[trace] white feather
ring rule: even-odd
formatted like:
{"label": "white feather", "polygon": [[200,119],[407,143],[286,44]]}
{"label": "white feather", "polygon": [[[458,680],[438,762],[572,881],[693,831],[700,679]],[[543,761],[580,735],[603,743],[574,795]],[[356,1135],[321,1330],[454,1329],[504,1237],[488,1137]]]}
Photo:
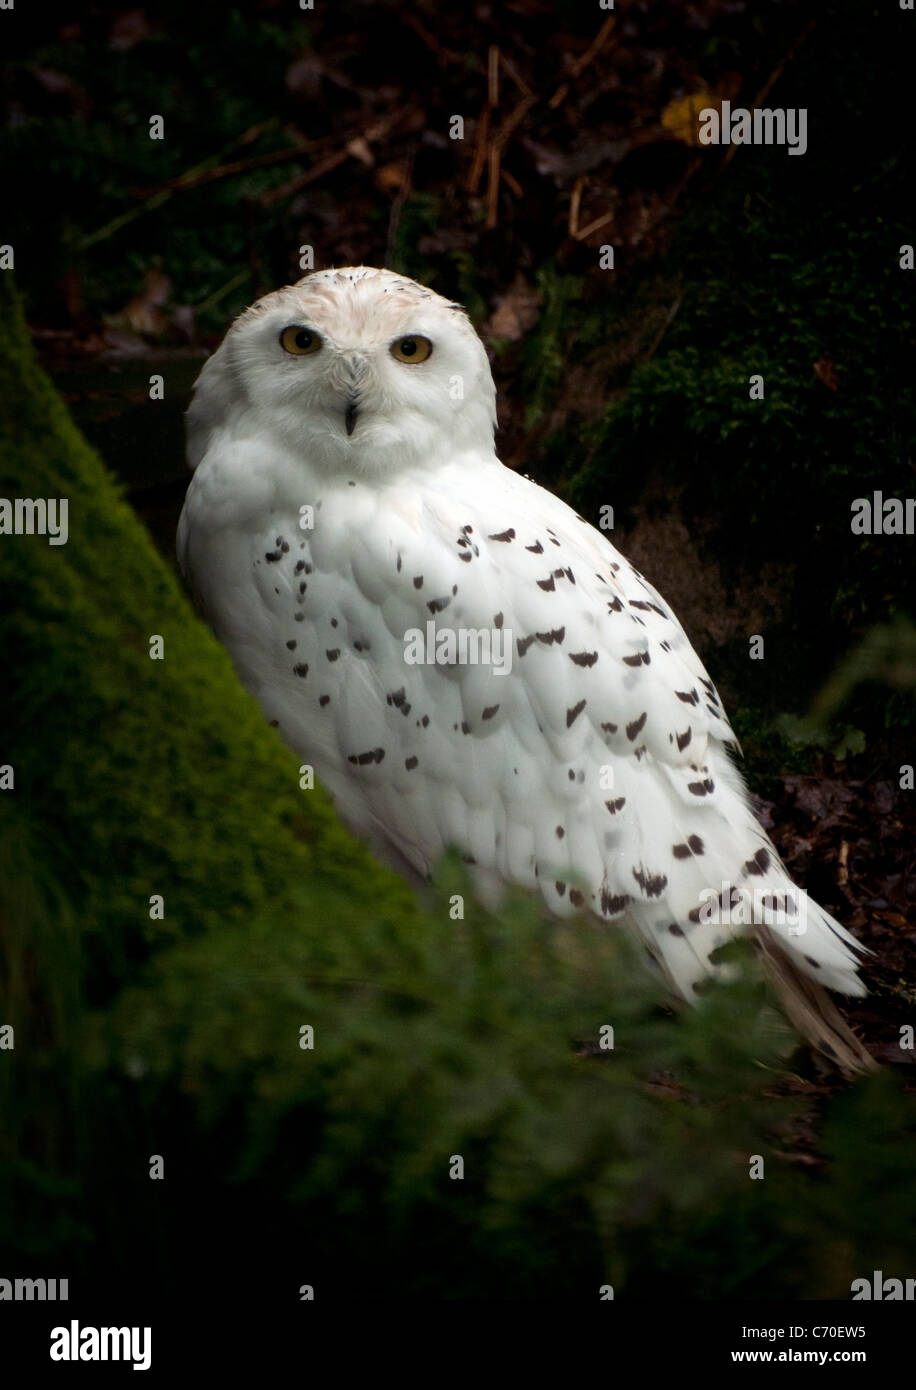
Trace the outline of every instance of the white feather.
{"label": "white feather", "polygon": [[[259,302],[236,323],[202,372],[189,417],[189,458],[195,470],[178,531],[180,562],[243,679],[293,748],[317,769],[349,826],[400,867],[427,874],[450,843],[471,863],[479,894],[492,903],[507,883],[537,891],[560,916],[583,910],[636,931],[682,995],[721,968],[709,958],[728,940],[767,920],[801,969],[830,988],[859,994],[854,939],[812,903],[801,935],[760,905],[762,895],[799,897],[751,809],[727,748],[733,736],[712,684],[671,609],[609,542],[554,496],[503,466],[494,453],[495,393],[484,347],[458,307],[390,272],[359,269],[318,273]],[[408,663],[406,636],[433,621],[437,629],[476,629],[510,642],[512,670],[500,675],[497,665]],[[748,922],[705,921],[704,897],[756,890]],[[279,335],[292,323],[321,335],[320,351],[295,357],[282,348]],[[434,345],[425,362],[401,363],[389,351],[393,342],[422,335]],[[345,411],[357,401],[356,424],[348,434]],[[310,506],[314,527],[299,524]]]}

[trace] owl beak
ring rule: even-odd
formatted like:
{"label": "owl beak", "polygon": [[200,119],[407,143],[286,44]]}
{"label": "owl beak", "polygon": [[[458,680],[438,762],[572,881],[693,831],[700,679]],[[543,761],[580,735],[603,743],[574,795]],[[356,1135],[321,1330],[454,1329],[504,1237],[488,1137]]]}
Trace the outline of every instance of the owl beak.
{"label": "owl beak", "polygon": [[345,413],[345,424],[346,432],[348,436],[352,435],[355,425],[358,412],[358,408],[356,402],[351,398],[347,405]]}

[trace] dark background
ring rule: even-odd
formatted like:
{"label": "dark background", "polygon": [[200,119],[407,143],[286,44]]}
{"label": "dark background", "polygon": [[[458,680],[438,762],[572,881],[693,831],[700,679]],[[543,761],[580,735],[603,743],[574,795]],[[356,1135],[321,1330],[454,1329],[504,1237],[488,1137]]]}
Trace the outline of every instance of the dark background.
{"label": "dark background", "polygon": [[[690,1286],[701,1297],[843,1297],[850,1275],[912,1257],[913,1203],[901,1196],[911,1102],[899,1031],[916,1009],[912,793],[900,788],[900,766],[914,761],[913,537],[851,535],[852,499],[914,494],[914,273],[899,269],[900,246],[915,241],[912,95],[916,16],[886,4],[620,3],[612,16],[591,3],[322,5],[264,4],[63,5],[57,22],[23,5],[4,15],[3,241],[15,246],[17,285],[38,356],[170,566],[185,481],[181,416],[201,362],[234,315],[260,294],[299,277],[299,247],[314,247],[314,265],[387,264],[464,303],[488,346],[499,392],[499,456],[571,501],[590,520],[611,503],[617,543],[673,603],[730,708],[762,814],[793,874],[874,949],[869,997],[845,1011],[886,1069],[877,1080],[849,1088],[804,1056],[768,1091],[732,1035],[748,999],[723,1003],[721,1019],[665,1025],[634,974],[633,1050],[611,1124],[596,1120],[591,1080],[580,1093],[559,1064],[551,1085],[506,1039],[521,1018],[535,1040],[563,1009],[548,990],[538,1005],[511,980],[499,926],[467,949],[485,961],[462,1010],[445,1006],[450,983],[432,953],[408,960],[435,1019],[439,1075],[419,1114],[405,1114],[398,1087],[411,1087],[409,1007],[371,1007],[359,1047],[394,1052],[386,1087],[369,1068],[349,1074],[344,1045],[313,1091],[276,1077],[268,1024],[228,1062],[214,1060],[231,1010],[263,1007],[234,995],[234,955],[209,916],[204,873],[171,959],[105,916],[104,885],[182,814],[173,805],[71,882],[50,872],[126,810],[96,778],[46,823],[37,789],[25,820],[56,846],[35,859],[49,869],[47,956],[26,939],[37,909],[8,903],[5,997],[39,1017],[54,989],[55,926],[70,911],[88,934],[73,985],[92,1016],[96,1049],[77,1047],[84,1108],[75,1119],[71,1073],[40,1100],[12,1084],[5,1247],[17,1262],[65,1258],[95,1287],[111,1277],[179,1278],[190,1222],[200,1269],[238,1268],[249,1242],[277,1280],[301,1278],[289,1232],[305,1240],[328,1288],[345,1295],[357,1267],[370,1288],[413,1297],[591,1296],[610,1260],[631,1297]],[[694,110],[721,101],[808,109],[808,150],[697,147]],[[744,1147],[717,1109],[723,1095],[780,1153],[781,1177],[758,1204],[717,1181],[676,1180],[687,1155]],[[469,1138],[484,1173],[474,1212],[457,1217],[425,1167],[434,1132],[446,1154],[457,1141],[455,1058],[471,1052],[479,1102]],[[132,1130],[146,1152],[182,1153],[167,1213],[124,1170]],[[8,761],[36,724],[37,678],[11,682]],[[139,1026],[157,1060],[142,1087],[124,1080],[123,1059]],[[372,912],[360,919],[367,977],[387,959]],[[192,718],[192,702],[149,716],[150,744]],[[239,899],[269,918],[272,892],[261,864]],[[360,994],[332,1006],[341,1038],[367,1010]],[[43,677],[64,698],[65,623]],[[63,1078],[64,1024],[41,1073]],[[11,661],[29,648],[15,624],[6,635]],[[166,376],[165,402],[148,400],[150,373]],[[206,870],[231,871],[231,836]],[[198,926],[214,952],[188,964]],[[748,401],[748,376],[765,377],[765,401]],[[553,1139],[548,1121],[568,1094],[570,1109]],[[765,635],[765,661],[747,659],[751,635]],[[210,1013],[198,1009],[201,981],[214,980]],[[149,115],[164,116],[165,140],[148,139]],[[92,683],[92,654],[66,671]],[[615,270],[600,268],[601,246],[615,247]],[[464,117],[464,140],[448,138],[453,115]],[[46,768],[63,753],[34,745]],[[290,1155],[309,1154],[307,1179]]]}

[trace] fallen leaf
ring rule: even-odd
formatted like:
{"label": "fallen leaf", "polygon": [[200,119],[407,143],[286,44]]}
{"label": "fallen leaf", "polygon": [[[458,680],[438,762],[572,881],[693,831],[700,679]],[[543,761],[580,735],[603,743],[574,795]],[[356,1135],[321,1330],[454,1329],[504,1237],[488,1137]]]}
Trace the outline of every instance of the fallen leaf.
{"label": "fallen leaf", "polygon": [[526,282],[519,273],[506,294],[498,299],[496,308],[487,323],[486,330],[489,337],[519,341],[538,321],[541,298],[540,292]]}
{"label": "fallen leaf", "polygon": [[683,97],[676,98],[667,104],[661,114],[661,124],[673,137],[689,145],[699,146],[699,117],[703,109],[719,106],[718,98],[705,87],[700,90]]}
{"label": "fallen leaf", "polygon": [[818,379],[831,390],[835,392],[840,388],[834,362],[828,358],[822,358],[814,363],[813,370]]}
{"label": "fallen leaf", "polygon": [[317,100],[320,94],[324,70],[324,65],[315,53],[306,51],[290,64],[285,75],[285,82],[288,90],[296,95],[311,101]]}
{"label": "fallen leaf", "polygon": [[347,151],[367,167],[373,167],[375,160],[371,148],[364,136],[359,135],[347,142],[346,147]]}
{"label": "fallen leaf", "polygon": [[120,313],[112,316],[111,323],[116,327],[126,328],[135,334],[148,335],[158,335],[164,333],[168,326],[168,320],[163,310],[171,293],[172,283],[169,277],[161,268],[152,267],[146,272],[141,290],[134,296]]}
{"label": "fallen leaf", "polygon": [[109,46],[116,51],[127,51],[151,35],[153,31],[146,15],[141,8],[133,8],[121,12],[113,18],[109,34]]}
{"label": "fallen leaf", "polygon": [[406,163],[394,161],[384,164],[376,169],[373,180],[377,188],[386,193],[399,193],[404,185],[407,177],[408,167]]}

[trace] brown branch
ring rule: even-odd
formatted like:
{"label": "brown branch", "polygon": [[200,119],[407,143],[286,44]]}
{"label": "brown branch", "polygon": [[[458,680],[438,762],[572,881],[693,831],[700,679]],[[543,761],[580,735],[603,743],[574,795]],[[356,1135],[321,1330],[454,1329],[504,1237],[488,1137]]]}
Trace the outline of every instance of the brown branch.
{"label": "brown branch", "polygon": [[679,293],[667,311],[663,320],[643,360],[645,362],[649,361],[654,355],[676,315],[681,305],[683,295]]}
{"label": "brown branch", "polygon": [[289,195],[312,182],[343,163],[352,156],[348,149],[344,148],[316,162],[307,170],[273,189],[268,190],[260,197],[259,202],[262,207],[268,207],[278,200]]}
{"label": "brown branch", "polygon": [[384,267],[388,269],[393,268],[391,264],[395,241],[402,211],[410,191],[416,147],[410,151],[402,182],[392,203],[387,235]]}
{"label": "brown branch", "polygon": [[578,78],[585,69],[593,60],[601,49],[614,28],[615,24],[615,16],[609,16],[604,22],[588,49],[576,60],[569,67],[569,80],[564,80],[547,103],[548,109],[554,109],[562,103],[569,91],[570,81]]}
{"label": "brown branch", "polygon": [[508,57],[504,54],[500,52],[500,64],[506,72],[523,96],[531,96],[532,90],[524,80]]}
{"label": "brown branch", "polygon": [[486,228],[491,229],[497,225],[498,217],[498,195],[501,153],[499,144],[493,143],[489,150],[487,207]]}
{"label": "brown branch", "polygon": [[533,94],[527,97],[523,97],[500,127],[495,136],[493,141],[494,147],[501,151],[527,113],[536,103],[538,98]]}
{"label": "brown branch", "polygon": [[[367,145],[388,135],[394,127],[404,121],[404,113],[396,112],[349,136],[344,147],[319,160],[307,170],[277,187],[266,191],[259,199],[260,206],[266,207],[315,181],[350,158],[359,158],[357,141],[363,140]],[[410,117],[415,122],[416,116]]]}
{"label": "brown branch", "polygon": [[497,45],[491,44],[488,51],[488,101],[492,109],[498,105],[499,95],[499,73],[500,51]]}
{"label": "brown branch", "polygon": [[579,214],[581,203],[581,195],[586,179],[584,175],[577,179],[571,194],[568,221],[568,232],[573,239],[581,241],[585,239],[595,231],[613,220],[614,212],[610,211],[595,218],[581,229],[579,225]]}
{"label": "brown branch", "polygon": [[287,162],[315,149],[315,142],[307,142],[273,151],[226,163],[204,171],[187,171],[154,188],[132,190],[133,196],[145,198],[164,191],[176,191],[194,187],[257,168],[269,166],[276,163]]}
{"label": "brown branch", "polygon": [[[771,73],[763,87],[757,94],[751,105],[751,110],[757,109],[765,99],[782,74],[787,65],[791,62],[816,26],[816,19],[812,18]],[[720,174],[727,167],[733,157],[738,146],[731,143],[719,167]]]}
{"label": "brown branch", "polygon": [[434,54],[441,65],[460,63],[464,64],[466,55],[440,45],[435,37],[412,12],[405,8],[401,13],[404,22],[414,31],[424,44]]}
{"label": "brown branch", "polygon": [[578,229],[578,220],[582,189],[585,182],[585,176],[581,176],[576,180],[571,194],[568,221],[568,232],[571,237],[576,238]]}
{"label": "brown branch", "polygon": [[490,121],[490,109],[489,104],[485,104],[481,112],[477,128],[477,136],[474,155],[468,177],[466,186],[468,194],[472,196],[476,194],[483,167],[486,161]]}
{"label": "brown branch", "polygon": [[608,212],[594,219],[583,228],[578,230],[576,234],[576,239],[582,241],[599,229],[612,221],[615,215],[613,211]]}
{"label": "brown branch", "polygon": [[500,169],[500,177],[505,182],[516,197],[522,197],[524,191],[522,187],[519,183],[509,171],[502,166]]}

